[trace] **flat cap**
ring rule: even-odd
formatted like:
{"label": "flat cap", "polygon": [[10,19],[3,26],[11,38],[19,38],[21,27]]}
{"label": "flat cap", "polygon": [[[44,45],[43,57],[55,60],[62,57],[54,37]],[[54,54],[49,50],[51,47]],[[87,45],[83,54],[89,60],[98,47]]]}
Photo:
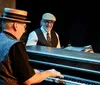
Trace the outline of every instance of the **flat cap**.
{"label": "flat cap", "polygon": [[42,17],[43,20],[49,20],[56,21],[56,18],[53,14],[49,13],[44,13]]}

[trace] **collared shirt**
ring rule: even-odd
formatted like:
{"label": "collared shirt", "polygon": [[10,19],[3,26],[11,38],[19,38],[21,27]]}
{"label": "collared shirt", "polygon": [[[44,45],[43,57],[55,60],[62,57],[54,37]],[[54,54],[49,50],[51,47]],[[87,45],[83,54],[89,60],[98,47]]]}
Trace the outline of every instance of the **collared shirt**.
{"label": "collared shirt", "polygon": [[[38,39],[37,35],[35,31],[32,31],[29,35],[26,45],[27,46],[37,45]],[[46,40],[47,40],[47,33],[43,28],[42,26],[41,28],[40,28]],[[58,39],[58,43],[56,47],[56,48],[60,48],[61,47],[59,37],[57,33],[56,34],[56,35]],[[51,34],[51,32],[48,33]],[[50,36],[51,38],[51,35]]]}

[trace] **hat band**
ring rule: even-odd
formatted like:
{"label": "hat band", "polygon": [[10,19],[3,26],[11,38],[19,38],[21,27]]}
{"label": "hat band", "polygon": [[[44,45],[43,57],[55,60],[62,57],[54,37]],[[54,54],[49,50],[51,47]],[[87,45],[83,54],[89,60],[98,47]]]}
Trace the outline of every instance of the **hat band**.
{"label": "hat band", "polygon": [[26,16],[15,14],[11,13],[7,13],[7,12],[3,14],[3,17],[14,18],[15,19],[26,20],[27,19]]}

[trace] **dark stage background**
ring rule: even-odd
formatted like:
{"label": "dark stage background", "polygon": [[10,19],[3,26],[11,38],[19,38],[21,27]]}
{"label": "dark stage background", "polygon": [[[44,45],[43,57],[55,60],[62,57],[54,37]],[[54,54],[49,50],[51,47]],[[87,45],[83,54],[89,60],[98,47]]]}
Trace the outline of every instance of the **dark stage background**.
{"label": "dark stage background", "polygon": [[[38,1],[26,0],[21,0],[21,3],[20,0],[16,0],[16,8],[26,10],[28,11],[28,20],[30,20],[32,21],[30,25],[29,23],[27,28],[28,28],[26,36],[33,30],[40,27],[40,22],[42,14],[46,12],[50,12],[54,14],[56,16],[57,20],[54,25],[54,28],[53,28],[59,35],[61,42],[61,46],[67,47],[66,46],[70,43],[74,46],[83,46],[91,44],[94,48],[96,43],[99,38],[99,27],[100,29],[99,22],[99,14],[100,14],[98,10],[99,10],[99,6],[96,2],[96,5],[94,2],[88,3],[84,1],[85,2],[78,2],[74,1],[70,2],[62,0],[57,1],[51,0],[42,0]],[[26,39],[27,41],[27,36]]]}

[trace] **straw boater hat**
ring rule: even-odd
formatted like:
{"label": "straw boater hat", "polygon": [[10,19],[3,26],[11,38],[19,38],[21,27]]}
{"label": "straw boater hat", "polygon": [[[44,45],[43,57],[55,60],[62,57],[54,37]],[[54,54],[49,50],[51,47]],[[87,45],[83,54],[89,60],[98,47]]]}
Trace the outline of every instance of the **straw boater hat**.
{"label": "straw boater hat", "polygon": [[27,11],[21,10],[10,8],[4,8],[4,11],[2,17],[0,17],[0,19],[7,20],[9,20],[19,22],[26,23],[30,23],[32,21],[27,21]]}
{"label": "straw boater hat", "polygon": [[44,13],[42,17],[43,20],[47,20],[56,21],[56,18],[53,14],[49,13]]}

